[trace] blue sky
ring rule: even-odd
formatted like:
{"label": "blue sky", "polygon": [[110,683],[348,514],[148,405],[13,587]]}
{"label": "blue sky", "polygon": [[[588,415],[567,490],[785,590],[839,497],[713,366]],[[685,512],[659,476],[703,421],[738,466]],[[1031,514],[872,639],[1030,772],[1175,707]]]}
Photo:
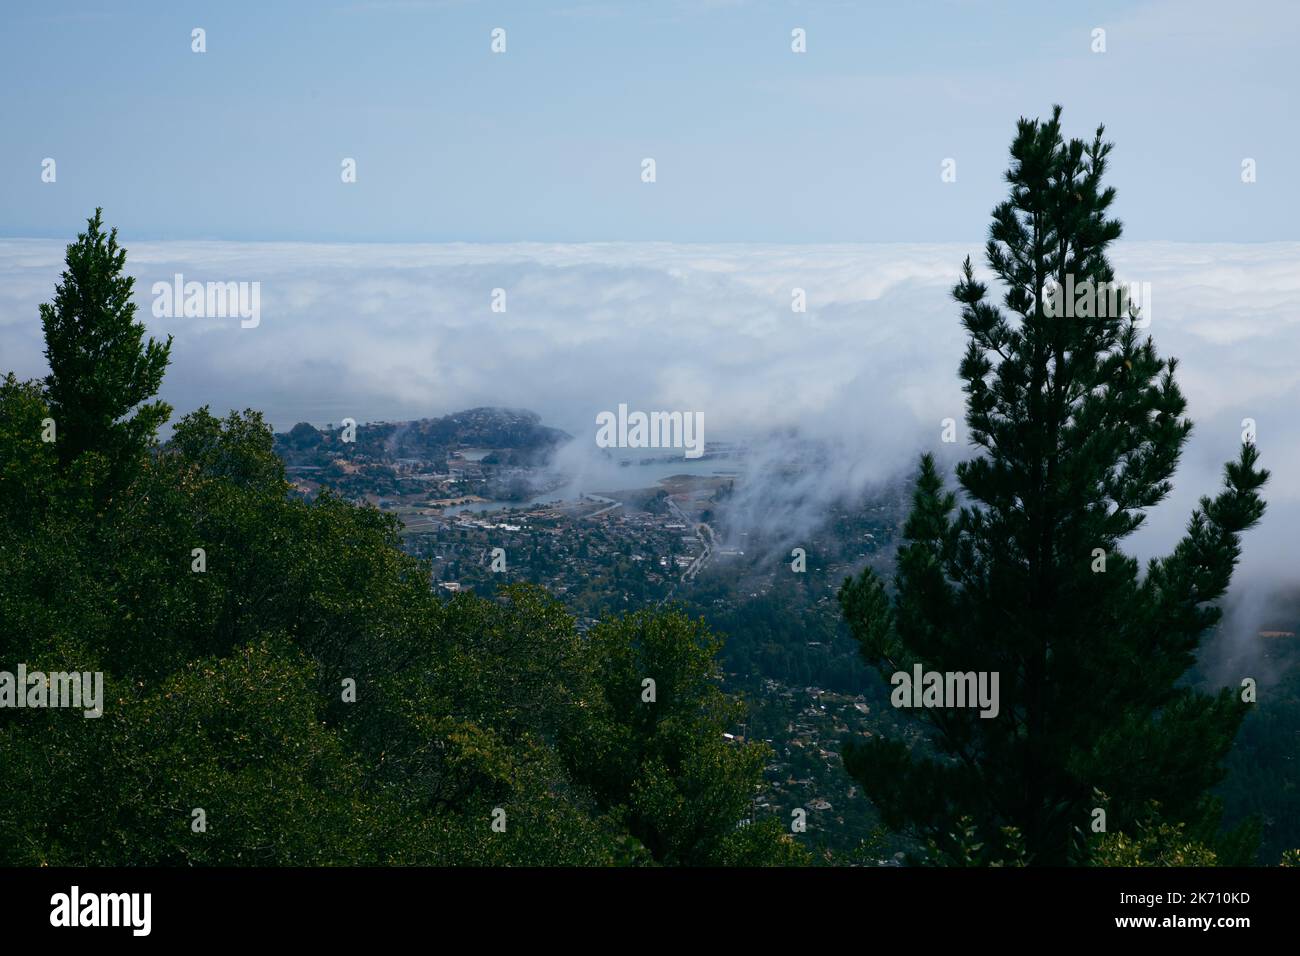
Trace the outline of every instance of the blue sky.
{"label": "blue sky", "polygon": [[[1247,242],[1297,239],[1299,130],[1288,107],[1296,86],[1300,3],[866,3],[694,0],[646,2],[406,2],[34,3],[6,0],[0,43],[0,236],[70,238],[96,204],[127,238],[368,242],[660,240],[678,242],[968,241],[983,236],[991,207],[1005,194],[1001,174],[1017,115],[1044,115],[1061,101],[1070,132],[1085,136],[1101,121],[1117,144],[1111,174],[1128,239]],[[358,160],[358,183],[340,183],[342,158]],[[507,30],[507,53],[489,52],[492,28]],[[808,53],[791,53],[790,30],[806,29]],[[190,52],[190,30],[207,30],[207,53]],[[644,156],[657,160],[657,183],[639,181]],[[1258,182],[1240,182],[1241,160],[1256,159]],[[57,183],[40,182],[43,158],[57,161]],[[941,183],[940,163],[957,160],[957,182]],[[1091,53],[1093,28],[1105,28],[1107,52]]]}

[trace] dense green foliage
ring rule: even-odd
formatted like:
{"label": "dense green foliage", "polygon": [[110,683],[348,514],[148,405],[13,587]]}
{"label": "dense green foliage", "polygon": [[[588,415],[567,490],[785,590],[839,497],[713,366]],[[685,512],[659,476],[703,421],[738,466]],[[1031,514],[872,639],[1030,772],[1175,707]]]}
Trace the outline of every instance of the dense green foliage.
{"label": "dense green foliage", "polygon": [[1229,775],[1219,789],[1225,805],[1225,817],[1237,819],[1261,818],[1262,832],[1259,859],[1266,863],[1276,862],[1283,853],[1300,843],[1300,771],[1297,767],[1300,755],[1300,666],[1292,662],[1278,684],[1261,688],[1260,705],[1244,722],[1228,760]]}
{"label": "dense green foliage", "polygon": [[396,519],[324,494],[311,503],[292,497],[268,427],[252,410],[217,419],[205,408],[182,418],[163,447],[154,436],[169,412],[152,398],[166,364],[168,346],[142,340],[115,235],[104,241],[98,213],[68,254],[68,270],[53,306],[44,310],[53,373],[45,383],[0,381],[0,669],[104,672],[103,716],[66,709],[0,709],[0,864],[640,864],[749,865],[799,863],[804,853],[773,823],[745,825],[766,749],[722,736],[738,719],[737,703],[717,689],[715,638],[680,613],[639,614],[605,621],[584,639],[561,606],[537,587],[511,586],[491,599],[464,594],[445,604],[431,592],[429,565],[399,551]]}
{"label": "dense green foliage", "polygon": [[1115,191],[1102,185],[1110,144],[1062,139],[1058,110],[1048,122],[1022,120],[1011,147],[1010,198],[994,210],[986,262],[1005,289],[999,305],[967,263],[954,292],[970,342],[961,365],[970,440],[980,452],[956,469],[964,504],[948,491],[931,457],[923,458],[892,592],[870,571],[844,584],[840,604],[866,658],[888,677],[897,671],[982,672],[1000,674],[1000,711],[990,719],[973,708],[937,707],[920,711],[932,728],[935,754],[918,752],[896,739],[877,738],[848,750],[845,763],[892,827],[912,827],[942,855],[965,856],[969,831],[983,861],[1021,858],[1034,865],[1085,861],[1097,848],[1094,810],[1106,810],[1106,833],[1130,835],[1105,847],[1118,860],[1140,855],[1151,834],[1183,836],[1211,848],[1220,862],[1245,862],[1252,852],[1250,831],[1219,835],[1219,803],[1206,793],[1223,777],[1224,760],[1249,705],[1231,688],[1205,695],[1182,683],[1202,637],[1221,615],[1214,602],[1224,594],[1239,554],[1241,536],[1265,510],[1259,491],[1267,478],[1250,443],[1226,466],[1223,492],[1201,501],[1174,552],[1144,569],[1118,547],[1166,495],[1190,426],[1174,375],[1177,361],[1160,357],[1135,311],[1062,315],[1044,302],[1050,288],[1098,287],[1115,279],[1105,251],[1122,229],[1108,214]]}

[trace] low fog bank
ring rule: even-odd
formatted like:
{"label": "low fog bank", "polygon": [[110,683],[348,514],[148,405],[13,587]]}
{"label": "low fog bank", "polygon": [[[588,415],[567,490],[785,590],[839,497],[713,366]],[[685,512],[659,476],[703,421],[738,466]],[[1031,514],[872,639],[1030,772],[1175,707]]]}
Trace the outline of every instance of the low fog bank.
{"label": "low fog bank", "polygon": [[[557,462],[589,490],[596,490],[609,460],[595,445],[596,416],[625,404],[632,410],[702,412],[707,442],[746,440],[752,448],[732,520],[790,542],[823,520],[830,505],[911,476],[922,450],[937,450],[948,467],[964,453],[964,403],[956,373],[965,341],[950,292],[966,254],[980,264],[982,243],[772,246],[646,243],[372,245],[200,242],[133,242],[125,236],[142,319],[154,336],[176,336],[164,396],[182,413],[201,405],[261,408],[278,431],[297,423],[418,419],[485,404],[530,409],[576,437]],[[1271,597],[1297,581],[1295,542],[1300,523],[1300,422],[1295,414],[1300,391],[1300,244],[1120,243],[1112,256],[1120,280],[1150,284],[1145,309],[1160,351],[1181,358],[1180,379],[1195,426],[1171,495],[1127,546],[1142,558],[1169,552],[1199,497],[1221,487],[1223,463],[1238,453],[1243,418],[1255,419],[1264,465],[1273,471],[1267,516],[1247,538],[1226,633],[1247,642]],[[0,255],[0,366],[28,378],[46,373],[37,304],[50,299],[62,268],[63,242],[2,240]],[[151,287],[180,273],[187,281],[260,282],[261,322],[245,329],[237,318],[155,318]],[[958,445],[939,444],[944,418],[958,421]]]}

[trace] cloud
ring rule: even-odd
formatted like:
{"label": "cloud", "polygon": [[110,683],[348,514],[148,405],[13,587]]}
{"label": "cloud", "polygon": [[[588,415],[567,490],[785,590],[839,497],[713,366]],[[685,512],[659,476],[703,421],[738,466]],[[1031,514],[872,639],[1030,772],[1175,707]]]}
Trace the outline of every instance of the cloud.
{"label": "cloud", "polygon": [[[141,316],[154,336],[176,336],[164,395],[181,413],[200,405],[261,408],[279,430],[296,423],[419,418],[484,404],[531,408],[594,449],[595,415],[626,402],[631,409],[701,411],[709,440],[768,436],[752,471],[776,473],[795,448],[769,438],[795,430],[825,458],[798,483],[771,482],[751,511],[796,533],[834,498],[911,471],[918,451],[937,444],[943,418],[963,419],[964,404],[956,371],[965,340],[949,293],[966,254],[979,262],[981,244],[770,245],[645,243],[368,245],[205,242],[127,242]],[[1120,243],[1112,255],[1120,279],[1150,283],[1150,329],[1163,353],[1181,357],[1180,378],[1196,426],[1169,502],[1154,511],[1133,545],[1144,556],[1168,551],[1199,496],[1218,490],[1222,463],[1237,453],[1243,417],[1257,420],[1263,461],[1276,474],[1268,490],[1270,514],[1247,542],[1241,580],[1271,583],[1293,575],[1295,532],[1300,521],[1300,365],[1300,244]],[[4,239],[0,244],[0,366],[34,377],[45,373],[37,304],[50,298],[61,269],[62,242]],[[179,272],[188,280],[261,282],[261,325],[241,330],[238,319],[159,319],[152,316],[150,286]],[[493,289],[506,290],[506,313],[491,311]],[[807,312],[790,309],[795,288],[806,291]]]}

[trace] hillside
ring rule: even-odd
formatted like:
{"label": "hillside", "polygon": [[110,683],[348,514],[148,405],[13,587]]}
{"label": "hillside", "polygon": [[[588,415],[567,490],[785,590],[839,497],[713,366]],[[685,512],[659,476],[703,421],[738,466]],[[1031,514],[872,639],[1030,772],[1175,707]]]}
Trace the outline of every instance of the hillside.
{"label": "hillside", "polygon": [[459,448],[487,449],[495,452],[493,463],[526,465],[544,462],[556,447],[571,437],[565,432],[542,424],[539,416],[531,411],[496,407],[477,407],[441,417],[402,422],[381,422],[360,424],[355,427],[355,443],[345,442],[344,426],[340,425],[319,429],[308,423],[298,423],[289,432],[275,434],[275,450],[289,466],[324,465],[333,456],[342,453],[344,444],[352,444],[347,450],[350,457],[358,456],[387,461],[406,458],[435,463],[445,461],[449,451]]}

